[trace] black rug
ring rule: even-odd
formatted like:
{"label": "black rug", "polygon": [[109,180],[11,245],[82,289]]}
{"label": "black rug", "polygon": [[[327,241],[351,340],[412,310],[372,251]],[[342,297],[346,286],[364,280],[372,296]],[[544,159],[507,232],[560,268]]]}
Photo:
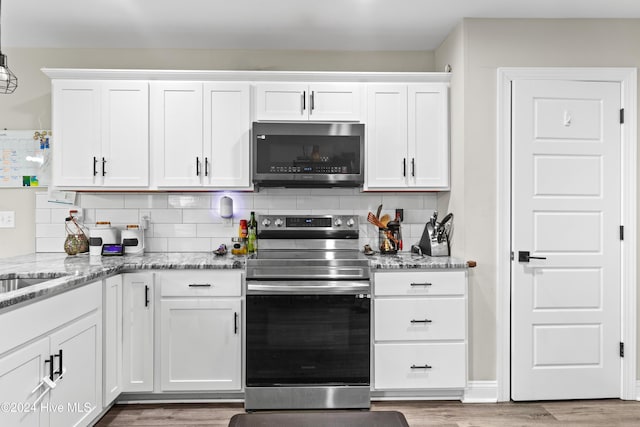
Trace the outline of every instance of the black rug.
{"label": "black rug", "polygon": [[395,411],[341,411],[313,412],[275,412],[240,414],[235,415],[230,419],[229,427],[410,427],[402,413]]}

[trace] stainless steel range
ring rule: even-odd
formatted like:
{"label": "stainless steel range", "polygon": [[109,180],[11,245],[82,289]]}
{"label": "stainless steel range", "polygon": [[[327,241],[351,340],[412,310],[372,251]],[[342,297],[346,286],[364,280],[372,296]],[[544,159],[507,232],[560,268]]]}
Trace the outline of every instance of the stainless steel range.
{"label": "stainless steel range", "polygon": [[359,225],[357,216],[321,215],[267,215],[259,217],[259,250],[256,256],[247,260],[246,365],[245,410],[274,409],[370,408],[370,289],[368,260],[359,252]]}

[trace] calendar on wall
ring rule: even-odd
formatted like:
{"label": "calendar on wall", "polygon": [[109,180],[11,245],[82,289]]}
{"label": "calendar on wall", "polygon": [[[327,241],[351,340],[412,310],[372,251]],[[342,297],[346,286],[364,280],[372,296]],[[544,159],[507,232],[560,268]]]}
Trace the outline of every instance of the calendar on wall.
{"label": "calendar on wall", "polygon": [[0,188],[9,187],[19,187],[48,186],[51,178],[51,132],[46,130],[22,130],[18,131],[0,130]]}

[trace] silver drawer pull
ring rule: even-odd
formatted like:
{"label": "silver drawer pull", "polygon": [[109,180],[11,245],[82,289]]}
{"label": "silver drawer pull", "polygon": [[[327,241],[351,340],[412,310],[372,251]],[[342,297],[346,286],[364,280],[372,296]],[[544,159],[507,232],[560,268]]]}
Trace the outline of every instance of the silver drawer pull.
{"label": "silver drawer pull", "polygon": [[414,287],[415,286],[432,286],[432,283],[424,282],[426,283],[410,283],[410,286]]}
{"label": "silver drawer pull", "polygon": [[428,319],[420,320],[413,319],[409,322],[413,324],[418,323],[432,323],[432,320]]}
{"label": "silver drawer pull", "polygon": [[193,283],[195,284],[190,284],[187,286],[192,287],[210,287],[213,285],[209,284],[197,284]]}
{"label": "silver drawer pull", "polygon": [[415,365],[415,364],[410,367],[412,369],[430,369],[433,367],[429,365],[428,364],[422,365]]}

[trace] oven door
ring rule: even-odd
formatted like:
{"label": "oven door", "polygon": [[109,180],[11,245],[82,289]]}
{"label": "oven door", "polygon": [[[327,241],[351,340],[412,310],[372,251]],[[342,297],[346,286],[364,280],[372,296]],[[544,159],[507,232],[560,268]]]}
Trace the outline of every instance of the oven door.
{"label": "oven door", "polygon": [[302,294],[262,293],[256,295],[248,293],[246,317],[246,387],[258,387],[338,385],[343,386],[370,385],[370,294],[316,294],[306,293]]}

